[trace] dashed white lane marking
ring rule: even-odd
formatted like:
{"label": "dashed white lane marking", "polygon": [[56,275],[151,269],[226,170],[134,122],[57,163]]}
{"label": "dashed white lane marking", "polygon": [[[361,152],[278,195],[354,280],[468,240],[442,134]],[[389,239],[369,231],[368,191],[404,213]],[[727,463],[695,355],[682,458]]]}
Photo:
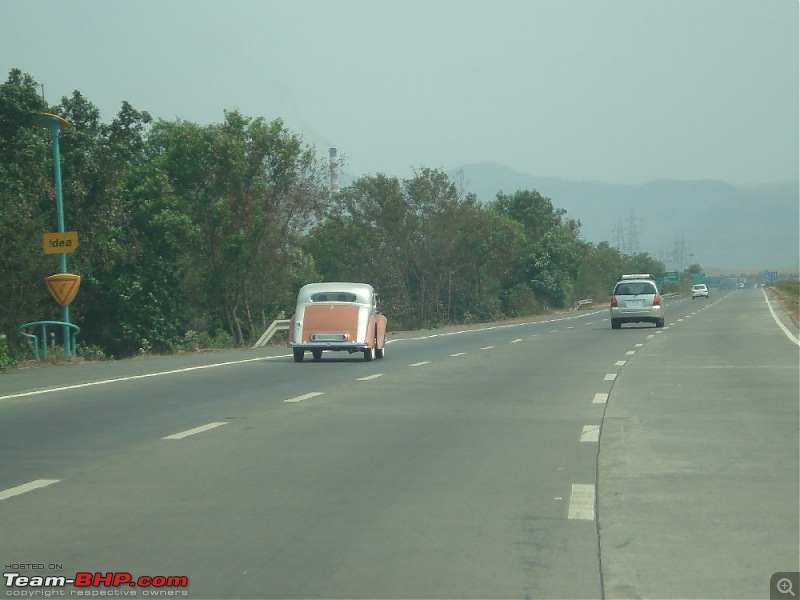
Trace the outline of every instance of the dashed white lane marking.
{"label": "dashed white lane marking", "polygon": [[511,344],[515,344],[521,342],[522,340],[522,338],[519,338],[515,339],[510,342]]}
{"label": "dashed white lane marking", "polygon": [[169,440],[177,440],[185,438],[189,436],[193,435],[210,430],[223,425],[227,424],[227,420],[226,422],[214,422],[188,430],[167,436],[162,439]]}
{"label": "dashed white lane marking", "polygon": [[619,360],[615,362],[615,366],[623,366],[625,365],[627,361],[623,360]]}
{"label": "dashed white lane marking", "polygon": [[428,364],[430,364],[430,361],[420,361],[422,362],[413,363],[408,366],[412,367],[416,367],[421,366]]}
{"label": "dashed white lane marking", "polygon": [[600,426],[598,425],[584,425],[582,431],[580,438],[580,442],[599,442]]}
{"label": "dashed white lane marking", "polygon": [[492,349],[495,347],[493,346],[484,346],[486,347],[481,347],[480,350],[485,350]]}
{"label": "dashed white lane marking", "polygon": [[60,480],[39,479],[41,480],[35,480],[26,484],[0,491],[0,500],[4,500],[30,491],[48,486],[55,483],[59,482]]}
{"label": "dashed white lane marking", "polygon": [[644,344],[640,343],[639,343],[635,344],[636,349],[637,348],[640,348],[644,346]]}
{"label": "dashed white lane marking", "polygon": [[457,353],[451,354],[448,356],[452,357],[456,357],[466,355],[466,352],[459,352]]}
{"label": "dashed white lane marking", "polygon": [[637,352],[633,350],[626,352],[626,355],[630,356],[635,354]]}
{"label": "dashed white lane marking", "polygon": [[585,520],[594,520],[595,516],[594,506],[595,504],[595,488],[594,484],[572,484],[572,487],[568,512],[568,519]]}
{"label": "dashed white lane marking", "polygon": [[302,395],[284,400],[284,403],[295,403],[315,397],[323,394],[323,392],[313,392]]}
{"label": "dashed white lane marking", "polygon": [[384,374],[380,373],[378,374],[374,374],[367,376],[359,378],[356,379],[359,381],[366,381],[378,378],[382,376]]}
{"label": "dashed white lane marking", "polygon": [[607,402],[609,394],[607,393],[596,393],[594,396],[593,403],[599,404],[603,404]]}
{"label": "dashed white lane marking", "polygon": [[605,375],[604,380],[607,381],[613,381],[616,379],[617,375],[616,373],[609,373]]}

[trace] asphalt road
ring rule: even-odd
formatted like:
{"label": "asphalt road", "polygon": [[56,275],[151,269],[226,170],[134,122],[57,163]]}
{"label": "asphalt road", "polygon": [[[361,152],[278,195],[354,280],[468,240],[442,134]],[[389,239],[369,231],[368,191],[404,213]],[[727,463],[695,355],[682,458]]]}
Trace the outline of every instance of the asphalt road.
{"label": "asphalt road", "polygon": [[155,592],[193,598],[437,598],[768,597],[771,573],[798,570],[800,472],[798,346],[774,322],[761,290],[741,290],[703,300],[670,301],[665,329],[632,325],[612,332],[604,309],[511,325],[393,335],[384,359],[366,363],[357,355],[325,354],[322,362],[295,364],[285,347],[17,371],[0,376],[0,553],[5,572],[25,577],[120,573],[138,577],[186,577],[188,587],[44,587],[4,575],[4,597],[47,590],[143,596]]}

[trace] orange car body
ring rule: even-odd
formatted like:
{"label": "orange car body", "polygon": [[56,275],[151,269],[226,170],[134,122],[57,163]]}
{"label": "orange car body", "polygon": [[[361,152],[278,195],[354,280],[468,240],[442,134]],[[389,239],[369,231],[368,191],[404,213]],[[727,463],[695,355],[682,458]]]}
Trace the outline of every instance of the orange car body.
{"label": "orange car body", "polygon": [[365,283],[331,282],[307,284],[299,291],[295,313],[290,322],[288,346],[292,348],[295,362],[303,362],[305,351],[310,351],[315,360],[320,360],[323,351],[346,351],[350,353],[362,352],[366,361],[385,357],[387,318],[377,310],[376,294],[372,286]]}

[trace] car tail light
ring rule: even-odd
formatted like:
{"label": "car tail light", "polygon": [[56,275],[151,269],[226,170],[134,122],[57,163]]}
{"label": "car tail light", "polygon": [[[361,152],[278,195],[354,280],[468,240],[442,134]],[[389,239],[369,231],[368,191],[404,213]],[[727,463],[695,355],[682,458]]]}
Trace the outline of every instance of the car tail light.
{"label": "car tail light", "polygon": [[659,294],[657,292],[654,296],[653,302],[653,306],[660,306],[661,304],[661,299]]}
{"label": "car tail light", "polygon": [[616,297],[612,295],[611,300],[611,307],[614,308],[618,307],[618,303]]}

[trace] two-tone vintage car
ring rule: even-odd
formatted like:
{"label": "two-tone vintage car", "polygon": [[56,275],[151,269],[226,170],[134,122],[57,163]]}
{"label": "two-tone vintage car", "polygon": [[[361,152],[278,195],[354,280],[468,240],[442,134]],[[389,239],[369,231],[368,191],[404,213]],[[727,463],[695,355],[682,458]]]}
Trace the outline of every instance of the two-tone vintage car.
{"label": "two-tone vintage car", "polygon": [[350,353],[362,352],[365,360],[370,361],[376,358],[383,358],[385,353],[387,318],[377,310],[376,294],[372,286],[364,283],[328,282],[307,284],[301,288],[298,294],[295,312],[290,322],[288,346],[292,349],[295,362],[303,362],[305,351],[310,351],[315,361],[321,360],[322,351],[346,351]]}

